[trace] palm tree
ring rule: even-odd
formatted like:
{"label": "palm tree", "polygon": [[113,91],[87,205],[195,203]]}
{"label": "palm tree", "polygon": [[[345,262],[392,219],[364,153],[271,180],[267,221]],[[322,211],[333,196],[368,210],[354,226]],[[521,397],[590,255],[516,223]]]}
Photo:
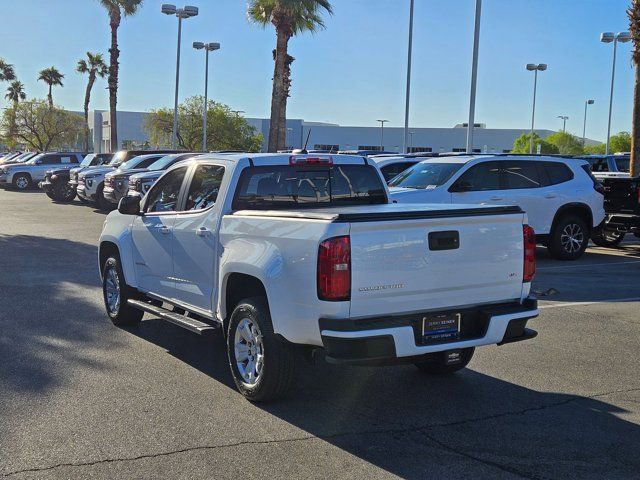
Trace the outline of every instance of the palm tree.
{"label": "palm tree", "polygon": [[0,81],[11,81],[16,79],[14,70],[13,65],[7,63],[4,59],[0,58]]}
{"label": "palm tree", "polygon": [[15,79],[10,85],[7,90],[7,95],[6,93],[5,98],[13,102],[14,108],[15,109],[20,100],[26,100],[26,95],[24,91],[24,87],[23,83]]}
{"label": "palm tree", "polygon": [[634,105],[632,119],[631,152],[630,173],[631,177],[640,174],[640,0],[632,0],[631,6],[627,10],[630,23],[630,32],[633,43],[633,47],[632,58],[635,65],[634,100]]}
{"label": "palm tree", "polygon": [[295,59],[288,54],[288,42],[293,36],[306,31],[314,32],[325,26],[321,16],[322,9],[332,15],[333,11],[330,0],[249,0],[248,9],[248,15],[250,20],[265,27],[272,23],[276,31],[277,41],[276,48],[273,52],[275,62],[274,69],[268,150],[274,152],[285,147],[286,137],[286,108],[291,86],[291,64]]}
{"label": "palm tree", "polygon": [[101,53],[92,54],[91,52],[87,52],[87,58],[79,60],[76,69],[77,72],[81,74],[88,74],[88,82],[85,93],[84,107],[85,129],[84,150],[85,152],[89,150],[89,124],[88,120],[89,114],[89,108],[91,92],[94,84],[97,77],[104,78],[108,72],[108,68],[104,62],[103,57]]}
{"label": "palm tree", "polygon": [[54,85],[63,87],[62,79],[64,78],[64,74],[60,73],[54,66],[44,69],[39,72],[38,80],[45,82],[48,86],[48,97],[49,105],[52,109],[53,106],[52,89]]}
{"label": "palm tree", "polygon": [[117,96],[119,65],[118,61],[120,52],[118,48],[118,29],[121,23],[122,15],[127,16],[134,15],[139,9],[143,0],[99,0],[107,11],[110,19],[111,39],[109,73],[108,84],[110,100],[110,128],[111,150],[115,152],[118,148],[117,131],[117,120],[116,116],[117,108]]}

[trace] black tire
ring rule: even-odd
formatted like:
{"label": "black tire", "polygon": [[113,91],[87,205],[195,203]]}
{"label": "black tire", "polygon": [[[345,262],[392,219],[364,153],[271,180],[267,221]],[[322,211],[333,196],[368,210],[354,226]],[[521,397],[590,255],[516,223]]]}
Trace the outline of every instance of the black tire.
{"label": "black tire", "polygon": [[79,196],[77,198],[79,199],[82,204],[87,205],[91,205],[92,203],[91,201],[83,198]]}
{"label": "black tire", "polygon": [[27,173],[18,173],[13,176],[12,184],[15,189],[23,191],[29,189],[32,185],[32,181],[31,176]]}
{"label": "black tire", "polygon": [[[109,317],[114,325],[119,326],[135,325],[140,322],[143,316],[144,312],[128,305],[126,300],[137,297],[134,290],[131,287],[127,286],[120,262],[120,258],[117,254],[113,254],[106,260],[103,271],[103,299],[105,304],[105,308]],[[108,282],[112,282],[119,292],[119,300],[116,306],[110,302],[110,292],[108,292]]]}
{"label": "black tire", "polygon": [[624,239],[626,234],[623,232],[618,232],[608,231],[604,229],[599,229],[593,231],[591,235],[591,239],[595,245],[599,246],[604,247],[612,248],[617,247],[621,244]]}
{"label": "black tire", "polygon": [[57,182],[53,187],[54,199],[59,202],[71,202],[76,196],[76,191],[69,183],[65,182]]}
{"label": "black tire", "polygon": [[562,217],[557,220],[553,228],[549,242],[548,249],[552,257],[559,260],[575,260],[581,257],[588,245],[589,235],[589,230],[583,219],[578,216],[569,214]]}
{"label": "black tire", "polygon": [[[227,331],[227,346],[230,369],[237,388],[244,397],[253,402],[267,402],[282,398],[288,391],[293,379],[295,371],[296,359],[294,348],[274,334],[273,327],[267,302],[263,297],[253,297],[241,301],[234,310],[231,316]],[[259,356],[256,352],[262,351],[262,361],[260,371],[254,383],[247,383],[237,364],[236,357],[236,331],[240,335],[238,327],[247,321],[257,326],[261,335],[261,346],[257,343],[253,344],[254,357],[250,352],[251,343],[246,342],[248,353],[247,363],[250,359],[255,359],[256,366],[259,362]]]}
{"label": "black tire", "polygon": [[52,189],[48,189],[44,190],[46,195],[52,200],[56,200]]}
{"label": "black tire", "polygon": [[104,183],[99,185],[96,191],[95,198],[96,196],[96,205],[99,210],[104,211],[108,211],[112,210],[110,203],[104,198],[103,191],[104,187]]}
{"label": "black tire", "polygon": [[429,354],[422,360],[413,364],[424,373],[435,375],[442,375],[454,373],[466,367],[472,359],[475,349],[472,347],[460,350],[460,361],[452,364],[447,364],[447,357],[450,351],[446,351]]}

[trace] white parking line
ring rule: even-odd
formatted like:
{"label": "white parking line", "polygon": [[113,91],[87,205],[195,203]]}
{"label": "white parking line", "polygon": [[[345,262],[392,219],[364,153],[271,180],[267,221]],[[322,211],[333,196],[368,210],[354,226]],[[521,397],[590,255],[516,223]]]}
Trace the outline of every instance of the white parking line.
{"label": "white parking line", "polygon": [[600,263],[580,264],[576,264],[566,265],[547,267],[538,267],[537,270],[538,271],[574,268],[589,267],[594,267],[612,265],[636,264],[640,264],[640,260],[633,260],[635,261],[613,262]]}
{"label": "white parking line", "polygon": [[601,303],[618,303],[625,302],[640,301],[640,297],[631,297],[627,298],[604,300],[595,301],[575,302],[570,302],[539,306],[538,309],[559,308],[566,307],[579,306],[583,306]]}

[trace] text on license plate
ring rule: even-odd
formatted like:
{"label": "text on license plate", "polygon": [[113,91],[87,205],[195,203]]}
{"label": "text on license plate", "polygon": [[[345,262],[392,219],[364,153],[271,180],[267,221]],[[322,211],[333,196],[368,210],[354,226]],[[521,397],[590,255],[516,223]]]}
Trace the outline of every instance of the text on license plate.
{"label": "text on license plate", "polygon": [[441,315],[436,315],[423,317],[422,322],[422,333],[423,339],[429,341],[449,339],[459,336],[461,315],[459,314],[443,314]]}

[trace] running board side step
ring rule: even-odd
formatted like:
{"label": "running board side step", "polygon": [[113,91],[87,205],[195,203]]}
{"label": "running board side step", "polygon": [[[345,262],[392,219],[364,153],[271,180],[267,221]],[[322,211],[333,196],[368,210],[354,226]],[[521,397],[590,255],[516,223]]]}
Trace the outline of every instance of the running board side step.
{"label": "running board side step", "polygon": [[128,299],[127,303],[132,307],[154,315],[162,319],[199,335],[205,335],[218,329],[219,327],[211,325],[189,317],[168,310],[139,300],[132,299]]}

